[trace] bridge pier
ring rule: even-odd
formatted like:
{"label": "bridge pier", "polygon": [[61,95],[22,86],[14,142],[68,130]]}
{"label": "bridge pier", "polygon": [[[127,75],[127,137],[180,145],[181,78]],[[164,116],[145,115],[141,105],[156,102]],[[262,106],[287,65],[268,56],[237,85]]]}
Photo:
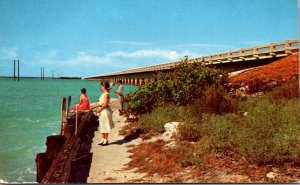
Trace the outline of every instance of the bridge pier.
{"label": "bridge pier", "polygon": [[139,85],[141,86],[145,83],[143,78],[139,80]]}

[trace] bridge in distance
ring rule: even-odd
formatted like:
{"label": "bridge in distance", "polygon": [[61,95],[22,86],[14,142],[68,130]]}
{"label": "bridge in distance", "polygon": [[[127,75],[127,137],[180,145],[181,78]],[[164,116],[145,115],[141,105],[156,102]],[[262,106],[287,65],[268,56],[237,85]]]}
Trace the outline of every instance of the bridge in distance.
{"label": "bridge in distance", "polygon": [[[288,40],[278,43],[272,43],[260,46],[255,46],[251,48],[242,49],[214,54],[198,57],[187,59],[189,63],[202,63],[208,66],[213,66],[225,72],[231,72],[235,71],[249,68],[266,64],[276,60],[279,58],[287,56],[299,52],[299,40]],[[176,61],[167,63],[132,69],[106,74],[92,76],[83,78],[84,79],[96,81],[115,81],[122,80],[123,84],[140,85],[145,82],[151,79],[156,72],[161,71],[167,71],[171,70],[180,63],[180,61]]]}

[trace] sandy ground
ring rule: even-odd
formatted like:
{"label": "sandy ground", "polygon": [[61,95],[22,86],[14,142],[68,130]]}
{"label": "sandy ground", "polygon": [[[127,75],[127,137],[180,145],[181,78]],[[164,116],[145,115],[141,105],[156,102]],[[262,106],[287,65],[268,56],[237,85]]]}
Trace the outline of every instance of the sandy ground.
{"label": "sandy ground", "polygon": [[91,152],[93,154],[91,167],[87,181],[89,183],[113,183],[136,182],[140,182],[140,179],[146,175],[139,173],[135,173],[134,170],[125,170],[124,167],[130,160],[127,146],[130,145],[139,143],[139,139],[130,141],[131,142],[123,140],[123,136],[119,135],[119,131],[125,124],[125,117],[119,115],[117,105],[118,102],[117,99],[111,99],[110,105],[113,111],[113,120],[115,124],[115,128],[111,130],[111,132],[108,137],[109,145],[105,146],[98,145],[101,137],[100,131],[96,131],[93,140]]}

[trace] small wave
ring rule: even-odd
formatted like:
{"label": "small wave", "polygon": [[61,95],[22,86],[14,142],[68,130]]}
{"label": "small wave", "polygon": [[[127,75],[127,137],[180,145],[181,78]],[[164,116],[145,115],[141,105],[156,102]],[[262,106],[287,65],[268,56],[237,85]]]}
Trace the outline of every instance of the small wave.
{"label": "small wave", "polygon": [[0,179],[0,183],[8,183],[6,180],[2,179]]}
{"label": "small wave", "polygon": [[23,183],[21,184],[25,183],[27,184],[28,183],[38,183],[36,182],[28,182],[32,180],[29,180],[36,175],[36,172],[34,167],[27,167],[25,168],[16,170],[15,173],[19,175],[17,179],[16,178],[16,182],[8,182],[10,183],[14,183],[12,184],[16,183],[18,184]]}
{"label": "small wave", "polygon": [[28,117],[29,118],[25,118],[25,122],[26,121],[33,123],[36,123],[37,121],[37,123],[41,121],[39,120],[32,120],[32,119]]}
{"label": "small wave", "polygon": [[36,174],[36,170],[33,168],[28,168],[30,167],[26,168],[26,170],[25,171],[29,174]]}

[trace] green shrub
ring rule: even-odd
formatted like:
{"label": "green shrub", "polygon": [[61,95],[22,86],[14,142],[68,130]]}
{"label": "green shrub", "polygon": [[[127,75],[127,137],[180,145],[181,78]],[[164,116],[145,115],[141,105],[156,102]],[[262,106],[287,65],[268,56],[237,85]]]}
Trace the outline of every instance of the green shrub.
{"label": "green shrub", "polygon": [[142,86],[138,91],[131,94],[130,95],[130,99],[128,103],[129,108],[129,112],[133,113],[134,114],[144,114],[151,111],[152,110],[154,106],[156,101],[156,97],[152,95],[153,88],[154,88],[152,83],[148,83],[146,86]]}
{"label": "green shrub", "polygon": [[185,119],[184,123],[179,125],[178,128],[178,138],[181,140],[192,141],[196,141],[200,140],[203,135],[202,133],[201,126],[201,117],[193,116],[187,116],[187,119]]}
{"label": "green shrub", "polygon": [[228,75],[220,75],[220,71],[203,66],[198,63],[187,63],[187,61],[183,61],[171,72],[161,72],[155,75],[153,80],[141,86],[139,90],[132,94],[131,94],[129,102],[129,111],[133,113],[138,115],[147,113],[152,111],[154,107],[161,102],[166,103],[171,103],[179,105],[186,105],[202,97],[205,89],[209,86],[221,86],[228,82]]}
{"label": "green shrub", "polygon": [[262,97],[255,106],[249,107],[248,114],[245,118],[245,122],[237,133],[236,138],[238,150],[249,160],[260,164],[271,163],[278,163],[288,161],[299,161],[300,157],[300,139],[299,135],[300,131],[300,123],[299,104],[298,99],[283,101],[278,104],[273,103],[266,97]]}
{"label": "green shrub", "polygon": [[236,143],[236,135],[240,126],[242,119],[239,115],[235,114],[227,114],[222,116],[220,115],[204,114],[202,118],[202,130],[205,136],[209,138],[211,143],[211,147],[215,149],[216,150],[226,150],[232,148],[234,148]]}
{"label": "green shrub", "polygon": [[175,153],[181,154],[180,155],[181,157],[180,162],[182,167],[195,166],[199,167],[203,167],[204,162],[204,153],[208,151],[204,143],[197,142],[197,143],[184,142],[180,142],[171,150]]}
{"label": "green shrub", "polygon": [[159,132],[163,132],[164,130],[164,124],[169,123],[167,122],[172,122],[176,121],[181,122],[185,116],[185,108],[181,106],[169,105],[164,105],[166,106],[161,106],[156,108],[153,112],[146,114],[145,114],[138,116],[138,118],[137,127],[142,130],[142,133],[147,133],[152,131]]}

